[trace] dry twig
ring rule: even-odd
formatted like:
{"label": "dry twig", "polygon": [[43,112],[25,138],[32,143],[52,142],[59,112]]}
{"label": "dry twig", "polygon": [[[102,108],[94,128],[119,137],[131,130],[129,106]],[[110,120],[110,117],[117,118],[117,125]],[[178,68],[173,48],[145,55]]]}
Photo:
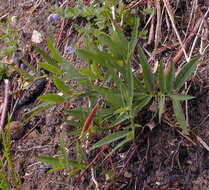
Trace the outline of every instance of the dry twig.
{"label": "dry twig", "polygon": [[9,91],[9,80],[7,79],[4,80],[5,85],[5,89],[4,102],[1,116],[0,129],[0,139],[1,137],[1,133],[5,123],[7,113],[8,107]]}
{"label": "dry twig", "polygon": [[189,62],[189,58],[188,57],[184,46],[179,34],[175,25],[174,18],[170,5],[168,1],[169,0],[163,0],[165,6],[171,21],[172,25],[177,37],[180,44],[183,52],[185,56],[187,62]]}

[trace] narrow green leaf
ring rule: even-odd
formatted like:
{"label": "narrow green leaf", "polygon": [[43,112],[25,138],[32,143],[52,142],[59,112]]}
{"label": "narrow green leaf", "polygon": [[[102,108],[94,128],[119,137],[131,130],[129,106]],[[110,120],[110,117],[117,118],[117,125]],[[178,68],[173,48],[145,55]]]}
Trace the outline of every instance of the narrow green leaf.
{"label": "narrow green leaf", "polygon": [[40,53],[47,62],[52,65],[57,66],[57,65],[56,61],[49,56],[46,52],[39,48],[40,47],[35,46],[35,47],[38,52],[39,53]]}
{"label": "narrow green leaf", "polygon": [[189,77],[190,77],[195,70],[198,64],[199,64],[199,60],[201,56],[200,54],[199,56],[197,56],[194,58],[188,63],[184,65],[184,66],[179,73],[174,83],[174,89],[177,90],[181,88]]}
{"label": "narrow green leaf", "polygon": [[97,78],[91,70],[86,68],[82,68],[80,69],[80,73],[84,74],[82,75],[86,75],[86,76],[91,78],[91,80],[96,80]]}
{"label": "narrow green leaf", "polygon": [[83,169],[85,168],[79,167],[81,168],[77,168],[71,171],[68,176],[67,179],[69,179],[74,175],[76,174]]}
{"label": "narrow green leaf", "polygon": [[70,95],[68,96],[72,95],[72,93],[69,88],[70,87],[67,87],[64,81],[55,76],[53,76],[53,81],[55,85],[59,90],[65,94]]}
{"label": "narrow green leaf", "polygon": [[23,121],[24,125],[25,124],[32,118],[36,115],[37,115],[42,112],[56,105],[54,104],[49,104],[51,105],[47,105],[41,109],[32,114]]}
{"label": "narrow green leaf", "polygon": [[164,65],[162,61],[160,62],[159,73],[158,77],[159,83],[160,91],[163,95],[165,92],[166,84],[165,80],[164,69],[163,65]]}
{"label": "narrow green leaf", "polygon": [[120,139],[125,137],[128,136],[129,132],[130,131],[118,131],[120,132],[116,132],[108,135],[92,146],[89,150],[90,151],[94,149],[105,145],[113,142]]}
{"label": "narrow green leaf", "polygon": [[150,95],[143,93],[135,93],[134,100],[136,101],[140,101],[144,99]]}
{"label": "narrow green leaf", "polygon": [[128,51],[127,52],[128,48],[128,41],[125,36],[118,24],[114,21],[111,21],[114,23],[115,31],[114,30],[112,37],[114,38],[112,38],[115,43],[120,45],[122,47],[119,49],[123,49],[123,51],[127,53]]}
{"label": "narrow green leaf", "polygon": [[69,165],[69,164],[68,160],[69,162],[68,157],[65,147],[64,140],[65,139],[61,138],[60,146],[62,154],[64,158],[65,165]]}
{"label": "narrow green leaf", "polygon": [[185,133],[188,135],[189,134],[186,124],[186,122],[184,114],[179,100],[172,99],[174,100],[172,100],[173,104],[174,112],[177,120]]}
{"label": "narrow green leaf", "polygon": [[59,167],[50,169],[47,173],[52,173],[63,170],[67,167],[64,166]]}
{"label": "narrow green leaf", "polygon": [[119,125],[120,124],[129,118],[128,112],[126,112],[121,114],[114,120],[114,121],[111,126],[113,127]]}
{"label": "narrow green leaf", "polygon": [[196,97],[188,95],[180,94],[170,94],[172,95],[168,95],[173,99],[178,100],[189,100],[194,98]]}
{"label": "narrow green leaf", "polygon": [[140,18],[139,17],[135,19],[134,28],[133,27],[132,37],[130,43],[130,48],[132,52],[131,51],[131,55],[132,55],[135,49],[138,39],[138,31]]}
{"label": "narrow green leaf", "polygon": [[165,100],[165,96],[164,95],[160,97],[159,108],[159,123],[161,123],[161,118],[164,111]]}
{"label": "narrow green leaf", "polygon": [[39,62],[38,65],[48,71],[52,73],[62,75],[63,73],[60,69],[59,67],[45,63],[41,62]]}
{"label": "narrow green leaf", "polygon": [[83,163],[79,163],[78,161],[72,160],[68,160],[68,165],[63,165],[63,160],[60,160],[60,157],[56,157],[56,158],[48,156],[41,156],[36,158],[37,160],[45,163],[49,165],[61,168],[63,168],[63,169],[67,167],[68,166],[75,167],[73,168],[78,168],[83,167],[83,168],[87,165]]}
{"label": "narrow green leaf", "polygon": [[171,61],[170,66],[169,72],[168,73],[166,77],[166,92],[169,93],[173,90],[173,83],[175,70],[173,61]]}
{"label": "narrow green leaf", "polygon": [[142,84],[142,83],[138,77],[134,76],[133,75],[134,79],[134,85],[136,92],[140,92],[143,93],[141,92],[145,93],[146,91],[143,85]]}
{"label": "narrow green leaf", "polygon": [[52,42],[48,37],[47,39],[47,43],[51,53],[56,61],[61,64],[63,64],[63,58],[60,53],[57,49],[57,47],[56,49]]}
{"label": "narrow green leaf", "polygon": [[146,88],[148,92],[152,94],[153,92],[154,94],[155,87],[154,74],[153,76],[152,70],[144,53],[141,47],[139,46],[138,50],[140,62],[142,66],[143,72],[143,77]]}
{"label": "narrow green leaf", "polygon": [[49,165],[57,167],[61,167],[59,160],[59,159],[57,156],[56,158],[48,156],[41,156],[36,158],[37,160],[45,163]]}
{"label": "narrow green leaf", "polygon": [[81,159],[87,163],[88,163],[88,160],[79,142],[77,140],[76,143],[77,153],[79,153]]}
{"label": "narrow green leaf", "polygon": [[134,95],[134,82],[133,75],[132,71],[131,64],[129,64],[128,69],[128,78],[127,76],[128,82],[128,90],[130,98],[132,99]]}
{"label": "narrow green leaf", "polygon": [[[112,149],[110,153],[106,156],[104,160],[105,160],[110,156],[117,150],[121,147],[126,143],[130,141],[127,137],[126,139],[125,139],[122,141],[116,146]],[[130,131],[129,133],[131,133]]]}
{"label": "narrow green leaf", "polygon": [[[41,108],[49,105],[50,104],[52,103],[49,102],[44,102],[40,104],[35,107],[24,113],[24,115],[26,115],[35,111]],[[56,104],[54,104],[51,106],[56,106]]]}
{"label": "narrow green leaf", "polygon": [[50,94],[43,95],[38,97],[39,100],[43,101],[54,102],[58,104],[60,104],[64,102],[65,100],[65,98],[57,94],[52,93]]}

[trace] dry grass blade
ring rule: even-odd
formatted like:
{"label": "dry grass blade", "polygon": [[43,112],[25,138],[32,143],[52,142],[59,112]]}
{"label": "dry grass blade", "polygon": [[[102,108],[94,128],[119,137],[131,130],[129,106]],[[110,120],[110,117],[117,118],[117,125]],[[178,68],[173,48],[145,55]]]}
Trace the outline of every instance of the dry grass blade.
{"label": "dry grass blade", "polygon": [[201,22],[201,18],[199,18],[195,25],[194,29],[193,30],[189,36],[188,37],[185,43],[184,44],[184,49],[181,49],[176,55],[173,60],[174,63],[176,64],[180,59],[183,54],[186,47],[188,47],[195,35],[199,28]]}
{"label": "dry grass blade", "polygon": [[203,147],[208,151],[209,151],[209,147],[206,143],[206,142],[202,140],[202,138],[197,135],[196,134],[196,138]]}
{"label": "dry grass blade", "polygon": [[187,62],[189,62],[189,57],[188,57],[184,46],[179,34],[175,25],[174,18],[170,5],[168,1],[169,0],[163,0],[165,6],[171,21],[172,25],[177,37],[182,49],[185,56]]}
{"label": "dry grass blade", "polygon": [[138,0],[140,1],[136,0],[134,1],[133,1],[127,5],[128,6],[124,9],[126,10],[128,10],[132,9],[141,3],[145,1],[146,0]]}
{"label": "dry grass blade", "polygon": [[191,58],[193,50],[194,50],[196,42],[200,34],[204,21],[204,20],[206,17],[209,11],[209,7],[203,18],[200,19],[203,21],[201,21],[197,34],[195,38],[190,52],[189,59]]}
{"label": "dry grass blade", "polygon": [[155,50],[156,52],[158,47],[160,40],[161,42],[161,34],[162,18],[161,9],[160,2],[157,0],[155,0],[156,7],[157,13],[157,23],[156,27],[155,40]]}

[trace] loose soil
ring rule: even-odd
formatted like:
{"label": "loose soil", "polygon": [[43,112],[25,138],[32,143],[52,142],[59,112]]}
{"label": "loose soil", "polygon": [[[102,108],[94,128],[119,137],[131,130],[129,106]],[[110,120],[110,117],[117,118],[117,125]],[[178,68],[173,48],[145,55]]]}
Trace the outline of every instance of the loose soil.
{"label": "loose soil", "polygon": [[[199,137],[209,146],[209,59],[208,61],[209,52],[206,52],[206,58],[204,63],[198,68],[196,76],[187,85],[191,85],[188,94],[195,96],[196,98],[188,102],[188,110],[189,126],[192,132],[189,137],[192,142],[184,137],[175,129],[176,123],[174,119],[171,123],[166,117],[174,118],[172,111],[164,114],[162,124],[158,123],[156,118],[150,122],[153,114],[149,108],[141,112],[136,119],[140,123],[146,126],[143,131],[138,131],[138,137],[134,143],[128,144],[112,155],[113,163],[118,173],[138,144],[137,149],[122,175],[118,178],[116,189],[159,190],[177,189],[188,190],[209,190],[209,151],[200,141]],[[70,159],[75,159],[75,145],[71,138],[61,126],[67,117],[63,112],[64,109],[70,109],[69,105],[77,106],[86,104],[85,100],[74,99],[67,105],[62,105],[58,106],[53,109],[47,110],[34,117],[25,125],[24,134],[14,141],[12,148],[12,156],[15,170],[22,179],[23,190],[71,190],[78,176],[70,179],[67,178],[69,171],[68,169],[50,173],[46,172],[52,167],[37,161],[36,157],[49,155],[50,156],[59,155],[60,149],[60,139],[63,137]],[[36,64],[41,59],[32,48],[31,37],[33,30],[39,31],[44,37],[51,36],[51,29],[58,37],[63,20],[61,17],[56,21],[48,20],[52,6],[56,3],[65,6],[74,6],[74,1],[50,1],[44,0],[31,1],[19,0],[15,1],[1,0],[0,11],[0,17],[6,14],[17,17],[16,26],[17,30],[21,33],[20,49],[25,52],[25,56],[34,55]],[[78,67],[85,67],[86,64],[76,57],[74,54],[70,55],[65,52],[65,47],[78,41],[83,41],[72,28],[73,24],[70,20],[65,20],[64,32],[59,43],[59,47],[68,59]],[[32,108],[40,102],[36,100],[20,107],[14,114],[13,120],[23,121],[26,117],[24,113]],[[89,170],[81,180],[78,189],[96,189],[91,170]],[[99,185],[99,189],[105,189],[108,185],[108,181],[107,176],[97,170],[94,174],[95,178]],[[93,166],[103,169],[111,170],[111,165],[108,159],[103,162],[101,157]],[[43,91],[52,92],[56,91],[55,87],[51,84],[47,83]],[[93,151],[87,156],[90,162],[100,150]],[[47,47],[45,41],[39,45],[47,51]],[[3,96],[3,82],[1,82],[1,96]],[[11,176],[8,168],[8,176],[12,185]],[[154,127],[150,132],[149,124],[154,125]],[[169,55],[173,56],[178,51],[176,50]],[[32,6],[28,7],[25,5],[32,2]],[[178,23],[180,28],[185,23]],[[147,138],[143,138],[147,133],[149,134]],[[177,13],[181,16],[182,10]],[[207,5],[203,2],[201,6]],[[112,186],[108,189],[113,189]]]}

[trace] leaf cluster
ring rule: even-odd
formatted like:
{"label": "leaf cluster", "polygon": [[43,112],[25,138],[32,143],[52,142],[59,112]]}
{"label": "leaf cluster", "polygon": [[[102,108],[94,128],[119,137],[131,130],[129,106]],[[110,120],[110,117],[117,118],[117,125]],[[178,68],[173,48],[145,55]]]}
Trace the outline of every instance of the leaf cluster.
{"label": "leaf cluster", "polygon": [[[11,142],[10,121],[8,118],[8,122],[7,137],[5,134],[4,130],[2,130],[2,134],[3,148],[3,153],[6,158],[6,160],[8,163],[8,165],[12,175],[12,181],[15,188],[15,189],[20,190],[22,189],[21,179],[20,178],[16,172],[15,173],[14,166],[12,161],[11,148]],[[0,189],[9,190],[13,189],[12,188],[7,178],[7,172],[5,167],[3,158],[0,155]]]}
{"label": "leaf cluster", "polygon": [[[91,146],[90,150],[112,143],[116,143],[114,148],[107,156],[111,154],[127,142],[135,138],[135,132],[137,127],[142,127],[139,123],[135,123],[135,118],[144,106],[154,99],[158,101],[159,122],[161,122],[162,116],[165,110],[165,106],[168,101],[172,101],[174,113],[178,122],[187,135],[189,132],[186,125],[186,121],[180,101],[195,98],[191,96],[179,93],[184,84],[192,74],[199,63],[200,56],[197,56],[183,67],[175,78],[175,66],[171,61],[169,72],[165,75],[163,62],[160,63],[157,75],[151,71],[152,69],[142,49],[138,43],[139,33],[139,18],[135,18],[131,38],[132,39],[128,40],[121,27],[110,17],[112,25],[108,26],[115,29],[111,29],[109,33],[105,33],[100,30],[95,29],[97,36],[86,35],[86,49],[76,49],[76,54],[88,63],[88,68],[76,69],[75,66],[62,56],[57,47],[48,38],[47,41],[52,57],[37,47],[37,51],[45,58],[46,62],[38,63],[39,66],[51,73],[50,77],[59,91],[63,94],[46,94],[38,98],[46,102],[42,104],[45,108],[39,109],[38,113],[50,107],[64,102],[74,97],[87,97],[90,103],[90,107],[84,107],[73,110],[65,111],[70,115],[79,120],[79,122],[71,121],[67,122],[75,126],[77,129],[69,134],[79,138],[76,145],[81,147],[79,143],[85,138],[85,134],[90,134],[90,136],[99,135],[104,131],[111,130],[111,133],[100,140]],[[61,149],[64,159],[59,158],[41,157],[38,159],[50,165],[54,165],[59,168],[51,171],[55,171],[69,166],[73,168],[73,174],[85,168],[87,164],[82,148],[78,148],[81,159],[84,162],[69,161],[64,150],[64,145],[62,141]],[[138,76],[132,68],[132,61],[135,51],[137,51],[142,69],[142,76]],[[76,86],[68,85],[71,80],[75,80],[77,85],[82,85],[85,90],[76,90]],[[106,108],[102,108],[97,101],[101,96]],[[68,10],[69,17],[75,14],[72,9]],[[102,81],[102,85],[97,85],[97,81]],[[121,124],[124,127],[118,128]]]}

